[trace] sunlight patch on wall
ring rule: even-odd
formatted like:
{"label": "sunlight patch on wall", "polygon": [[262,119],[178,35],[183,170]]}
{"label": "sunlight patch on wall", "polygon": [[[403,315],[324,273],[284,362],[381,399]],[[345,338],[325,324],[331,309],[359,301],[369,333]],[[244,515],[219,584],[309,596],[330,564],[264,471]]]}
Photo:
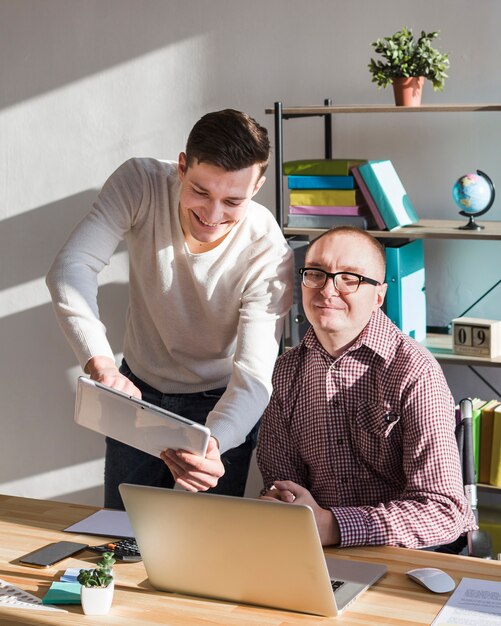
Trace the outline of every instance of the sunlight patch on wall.
{"label": "sunlight patch on wall", "polygon": [[[28,281],[0,291],[1,306],[0,309],[0,319],[29,310],[38,306],[42,306],[50,302],[50,295],[46,286],[44,277]],[[128,252],[125,250],[115,254],[112,258],[110,264],[103,270],[99,276],[99,285],[114,284],[127,284]],[[29,293],[29,302],[27,295]]]}
{"label": "sunlight patch on wall", "polygon": [[133,156],[155,156],[154,152],[162,148],[166,158],[176,159],[185,142],[187,133],[193,124],[192,112],[207,95],[207,86],[210,80],[210,35],[199,35],[133,59],[0,111],[0,181],[8,192],[0,210],[0,220],[61,199],[90,188],[101,187],[106,177],[126,158]]}
{"label": "sunlight patch on wall", "polygon": [[0,484],[0,490],[2,494],[26,497],[34,497],[44,499],[61,497],[66,494],[102,486],[104,478],[104,458],[101,458],[71,466],[60,468]]}

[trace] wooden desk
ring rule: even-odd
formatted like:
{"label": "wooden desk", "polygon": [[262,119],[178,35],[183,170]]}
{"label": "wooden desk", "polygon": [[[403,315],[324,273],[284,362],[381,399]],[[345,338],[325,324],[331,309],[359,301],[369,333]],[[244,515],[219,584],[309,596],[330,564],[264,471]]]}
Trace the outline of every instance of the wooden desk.
{"label": "wooden desk", "polygon": [[[49,624],[55,626],[63,626],[75,624],[141,626],[155,625],[182,626],[245,626],[260,624],[270,626],[322,625],[393,626],[430,625],[449,595],[434,595],[406,578],[405,571],[414,567],[435,566],[445,570],[458,582],[463,576],[499,580],[501,576],[501,562],[490,561],[396,548],[372,548],[328,549],[335,557],[380,562],[387,564],[388,572],[376,585],[366,592],[343,614],[336,618],[324,618],[282,611],[177,595],[154,590],[148,583],[142,563],[116,563],[115,568],[115,595],[111,612],[106,616],[84,616],[80,606],[67,606],[69,613],[60,613],[0,608],[0,626]],[[63,534],[62,529],[96,511],[94,507],[5,496],[0,496],[0,578],[42,598],[51,582],[58,579],[66,567],[88,567],[98,559],[96,554],[85,552],[46,570],[25,567],[12,563],[18,557],[49,542],[70,538],[92,544],[101,543],[108,538]]]}

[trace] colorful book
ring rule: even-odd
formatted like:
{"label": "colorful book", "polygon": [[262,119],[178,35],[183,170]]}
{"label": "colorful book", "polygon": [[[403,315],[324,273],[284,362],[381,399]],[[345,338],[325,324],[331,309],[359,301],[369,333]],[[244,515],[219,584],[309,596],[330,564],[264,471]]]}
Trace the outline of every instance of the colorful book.
{"label": "colorful book", "polygon": [[387,228],[385,223],[361,175],[358,170],[358,166],[354,166],[351,170],[358,187],[364,198],[364,200],[368,207],[372,215],[377,226],[380,230],[384,230]]}
{"label": "colorful book", "polygon": [[321,189],[313,189],[309,190],[290,190],[290,205],[303,206],[311,205],[316,206],[331,206],[335,205],[344,206],[355,206],[363,203],[363,198],[359,190],[345,190],[331,189],[327,190]]}
{"label": "colorful book", "polygon": [[314,176],[304,175],[300,176],[294,175],[290,175],[288,178],[288,189],[354,189],[354,179],[352,175],[340,176]]}
{"label": "colorful book", "polygon": [[479,461],[478,482],[488,484],[490,479],[491,457],[493,430],[494,409],[501,404],[498,400],[491,400],[484,405],[481,410],[480,425]]}
{"label": "colorful book", "polygon": [[283,163],[283,174],[289,176],[294,175],[329,176],[346,176],[350,174],[351,167],[366,162],[366,159],[304,159],[300,160],[289,161]]}
{"label": "colorful book", "polygon": [[478,398],[472,398],[472,424],[473,446],[475,474],[478,483],[479,472],[480,450],[480,429],[482,409],[487,403],[486,401]]}
{"label": "colorful book", "polygon": [[501,405],[494,409],[493,420],[493,428],[491,452],[491,463],[489,484],[494,486],[501,487]]}
{"label": "colorful book", "polygon": [[360,216],[319,215],[311,215],[289,214],[288,219],[288,227],[301,228],[316,228],[327,229],[342,225],[347,225],[354,226],[366,230],[368,227],[368,221],[366,217]]}
{"label": "colorful book", "polygon": [[406,191],[391,161],[386,160],[370,161],[358,166],[358,170],[362,177],[386,225],[389,230],[418,222],[418,217],[414,210]]}
{"label": "colorful book", "polygon": [[346,215],[350,216],[363,215],[367,215],[368,210],[366,205],[344,206],[313,206],[309,205],[305,206],[290,205],[289,208],[289,214],[314,215]]}

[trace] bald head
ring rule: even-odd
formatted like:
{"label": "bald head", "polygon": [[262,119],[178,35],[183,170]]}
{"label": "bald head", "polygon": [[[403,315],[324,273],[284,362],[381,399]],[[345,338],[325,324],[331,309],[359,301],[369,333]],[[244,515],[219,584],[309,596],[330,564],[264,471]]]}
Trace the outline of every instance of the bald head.
{"label": "bald head", "polygon": [[[382,283],[385,279],[386,269],[386,260],[384,248],[379,241],[366,231],[352,226],[340,226],[326,231],[310,242],[306,254],[305,265],[308,265],[308,260],[312,257],[317,242],[324,239],[323,244],[331,243],[335,247],[335,239],[341,237],[344,239],[353,240],[353,249],[356,253],[356,256],[360,258],[360,264],[366,266],[369,273],[368,276]],[[324,240],[326,237],[331,241]]]}

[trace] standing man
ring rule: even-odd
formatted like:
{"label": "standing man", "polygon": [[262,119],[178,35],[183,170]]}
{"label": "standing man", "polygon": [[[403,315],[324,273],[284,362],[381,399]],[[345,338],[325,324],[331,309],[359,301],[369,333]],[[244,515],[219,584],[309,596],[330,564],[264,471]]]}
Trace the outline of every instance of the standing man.
{"label": "standing man", "polygon": [[454,403],[439,365],[426,349],[398,329],[381,311],[386,291],[384,249],[368,232],[351,227],[340,227],[326,232],[311,243],[306,254],[305,267],[301,268],[303,306],[311,326],[301,343],[278,359],[273,378],[273,396],[262,418],[256,458],[264,479],[263,497],[312,506],[323,545],[395,545],[417,548],[449,543],[476,527],[473,514],[465,498],[455,434]]}
{"label": "standing man", "polygon": [[[211,489],[222,494],[243,495],[258,422],[271,394],[271,377],[286,314],[291,306],[292,255],[271,212],[252,199],[264,183],[270,148],[266,129],[244,113],[229,109],[207,114],[195,124],[177,163],[137,157],[124,163],[109,177],[88,216],[77,226],[51,266],[47,280],[58,320],[83,369],[93,379],[207,425],[212,435],[205,459],[184,451],[165,451],[159,459],[107,437],[105,473],[105,507],[124,508],[117,487],[122,482],[171,487],[176,483],[192,491]],[[124,359],[119,369],[97,309],[97,277],[123,238],[129,250],[129,303],[123,349]]]}

